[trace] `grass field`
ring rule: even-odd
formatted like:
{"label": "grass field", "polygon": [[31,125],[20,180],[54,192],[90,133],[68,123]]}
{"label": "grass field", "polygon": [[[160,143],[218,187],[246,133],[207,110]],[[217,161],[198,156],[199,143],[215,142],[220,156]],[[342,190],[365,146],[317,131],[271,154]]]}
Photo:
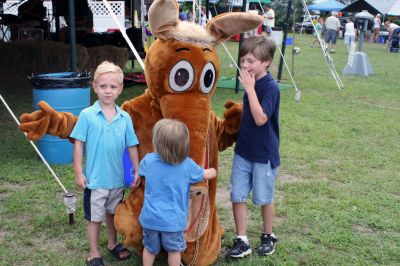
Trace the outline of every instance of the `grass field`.
{"label": "grass field", "polygon": [[[295,56],[293,65],[290,45],[286,50],[288,66],[294,65],[294,78],[299,89],[303,91],[301,102],[294,101],[294,90],[289,88],[281,91],[280,125],[281,129],[281,165],[276,187],[276,219],[274,231],[279,240],[276,253],[270,257],[260,258],[255,253],[248,258],[235,262],[225,261],[224,254],[235,237],[233,220],[229,200],[229,177],[233,152],[232,148],[220,153],[218,207],[221,221],[225,231],[221,255],[215,265],[400,265],[400,89],[398,76],[400,54],[388,54],[384,45],[364,44],[364,51],[368,54],[374,73],[368,77],[340,75],[347,89],[340,92],[329,72],[320,49],[308,47],[313,37],[309,35],[296,36],[295,45],[301,48],[301,54]],[[53,167],[68,190],[75,192],[78,202],[74,225],[70,227],[63,201],[63,192],[20,132],[5,108],[0,106],[0,265],[82,265],[88,250],[88,246],[81,204],[82,193],[74,186],[73,164]],[[32,112],[32,94],[24,76],[11,81],[1,79],[0,92],[18,116],[24,112]],[[259,209],[250,205],[248,237],[255,248],[258,244],[261,224]],[[218,89],[213,100],[214,110],[221,116],[224,102],[228,99],[241,100],[242,92],[236,95],[232,89]],[[106,251],[106,237],[104,229],[100,244],[107,265],[138,265],[141,259],[135,256],[126,262],[116,262]],[[333,59],[338,72],[341,73],[347,61],[347,54],[343,41],[339,40]],[[221,76],[233,77],[235,71],[221,46]],[[119,104],[143,92],[143,87],[135,86],[125,89],[118,101]],[[236,59],[237,43],[229,42],[226,46]],[[271,73],[276,76],[278,60],[277,56]],[[286,70],[283,74],[283,81],[290,82]],[[156,265],[166,265],[162,261]]]}

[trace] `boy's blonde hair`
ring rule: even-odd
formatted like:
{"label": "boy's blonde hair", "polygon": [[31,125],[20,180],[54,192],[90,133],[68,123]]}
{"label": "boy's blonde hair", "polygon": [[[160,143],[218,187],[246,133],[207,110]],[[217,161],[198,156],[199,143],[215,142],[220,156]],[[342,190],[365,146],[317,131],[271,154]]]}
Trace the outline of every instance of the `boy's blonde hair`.
{"label": "boy's blonde hair", "polygon": [[190,144],[189,131],[186,125],[179,121],[171,119],[162,119],[156,123],[153,129],[153,135],[152,140],[155,151],[159,154],[160,158],[164,161],[171,164],[178,164],[182,162],[189,154]]}
{"label": "boy's blonde hair", "polygon": [[123,73],[120,67],[111,62],[107,61],[103,61],[102,63],[98,65],[94,74],[93,83],[95,83],[98,77],[103,74],[108,73],[112,73],[117,74],[119,80],[122,85],[123,81]]}
{"label": "boy's blonde hair", "polygon": [[242,57],[250,53],[251,54],[256,58],[261,61],[263,62],[270,61],[272,62],[274,57],[275,51],[276,50],[275,43],[273,39],[269,37],[259,36],[251,36],[245,40],[240,48],[239,54],[241,58]]}

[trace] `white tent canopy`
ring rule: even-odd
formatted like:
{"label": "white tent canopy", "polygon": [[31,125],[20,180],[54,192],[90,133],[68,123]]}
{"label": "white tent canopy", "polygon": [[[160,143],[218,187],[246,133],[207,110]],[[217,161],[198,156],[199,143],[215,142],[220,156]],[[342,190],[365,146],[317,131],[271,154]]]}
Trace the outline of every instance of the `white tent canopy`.
{"label": "white tent canopy", "polygon": [[388,15],[393,16],[400,16],[400,0],[398,0],[389,10],[387,13]]}
{"label": "white tent canopy", "polygon": [[360,12],[363,10],[368,10],[371,14],[375,15],[375,14],[379,13],[383,15],[388,14],[389,10],[395,5],[397,5],[400,1],[400,0],[359,0],[352,3],[341,10],[343,12]]}

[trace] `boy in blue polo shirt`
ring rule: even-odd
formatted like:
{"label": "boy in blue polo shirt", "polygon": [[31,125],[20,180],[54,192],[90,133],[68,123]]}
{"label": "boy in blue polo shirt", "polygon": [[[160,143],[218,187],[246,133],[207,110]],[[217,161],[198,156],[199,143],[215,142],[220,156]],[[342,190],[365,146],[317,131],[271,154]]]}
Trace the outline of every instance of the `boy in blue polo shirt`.
{"label": "boy in blue polo shirt", "polygon": [[273,202],[275,179],[280,162],[279,147],[279,121],[280,93],[277,83],[272,79],[271,74],[267,71],[273,61],[275,50],[275,42],[268,37],[258,36],[252,36],[245,41],[240,49],[240,64],[241,68],[240,81],[245,89],[243,100],[243,113],[232,165],[231,184],[231,198],[237,237],[234,242],[234,247],[226,254],[230,258],[240,258],[252,253],[247,236],[247,211],[246,200],[250,191],[252,190],[254,204],[260,206],[263,220],[263,231],[261,235],[261,244],[257,250],[260,255],[265,256],[274,253],[277,240],[271,231],[274,217],[274,206]]}
{"label": "boy in blue polo shirt", "polygon": [[143,266],[152,266],[156,256],[162,248],[168,253],[168,265],[181,265],[181,254],[186,248],[186,243],[184,237],[184,231],[187,226],[190,190],[191,184],[215,178],[217,174],[215,168],[204,169],[198,165],[189,157],[190,141],[189,131],[186,125],[179,121],[171,119],[162,119],[157,122],[153,128],[153,134],[152,141],[155,152],[146,154],[140,163],[139,174],[145,178],[146,183],[144,195],[144,201],[139,220],[143,229]]}
{"label": "boy in blue polo shirt", "polygon": [[[89,256],[86,260],[87,265],[104,265],[98,248],[98,244],[102,220],[106,220],[108,232],[108,249],[117,259],[122,260],[128,259],[131,254],[128,249],[117,243],[114,221],[114,215],[117,204],[122,201],[124,188],[123,157],[124,148],[128,147],[129,154],[135,171],[135,180],[131,187],[132,190],[141,183],[138,175],[139,159],[137,146],[138,140],[134,131],[131,116],[116,105],[115,101],[122,91],[123,85],[123,74],[121,69],[113,63],[105,61],[97,67],[94,75],[93,88],[99,99],[91,106],[82,111],[71,135],[75,139],[74,150],[74,161],[75,181],[78,186],[84,189],[84,211],[87,222],[87,230],[90,246]],[[85,174],[82,169],[83,149],[85,147],[86,157],[86,163]]]}

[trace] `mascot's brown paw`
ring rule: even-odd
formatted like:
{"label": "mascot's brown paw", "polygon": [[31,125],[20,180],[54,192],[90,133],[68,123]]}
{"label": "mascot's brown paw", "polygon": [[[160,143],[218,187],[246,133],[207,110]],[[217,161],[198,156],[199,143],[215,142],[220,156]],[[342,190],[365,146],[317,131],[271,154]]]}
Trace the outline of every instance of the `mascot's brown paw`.
{"label": "mascot's brown paw", "polygon": [[78,119],[72,115],[74,114],[64,112],[60,113],[55,110],[43,101],[38,102],[39,110],[36,111],[30,114],[22,114],[20,118],[21,123],[19,128],[23,131],[27,133],[28,139],[33,140],[37,140],[44,136],[42,135],[49,134],[62,137],[63,138],[67,138],[71,132],[77,120]]}
{"label": "mascot's brown paw", "polygon": [[227,110],[224,113],[225,122],[224,120],[225,129],[226,133],[232,135],[236,134],[239,130],[240,126],[240,122],[242,117],[242,111],[243,107],[242,103],[237,103],[231,100],[228,100],[224,105]]}
{"label": "mascot's brown paw", "polygon": [[27,135],[28,139],[33,140],[37,140],[41,138],[46,132],[50,121],[49,117],[44,115],[42,110],[38,110],[30,114],[22,114],[20,117],[20,123],[21,121],[20,128],[21,130],[27,133]]}
{"label": "mascot's brown paw", "polygon": [[124,238],[124,246],[133,246],[138,255],[141,255],[143,248],[142,241],[143,237],[142,232],[142,228],[139,222],[139,217],[141,209],[143,205],[144,191],[144,184],[145,182],[144,179],[142,185],[130,192],[125,200],[117,206],[114,217],[114,223],[117,230]]}

